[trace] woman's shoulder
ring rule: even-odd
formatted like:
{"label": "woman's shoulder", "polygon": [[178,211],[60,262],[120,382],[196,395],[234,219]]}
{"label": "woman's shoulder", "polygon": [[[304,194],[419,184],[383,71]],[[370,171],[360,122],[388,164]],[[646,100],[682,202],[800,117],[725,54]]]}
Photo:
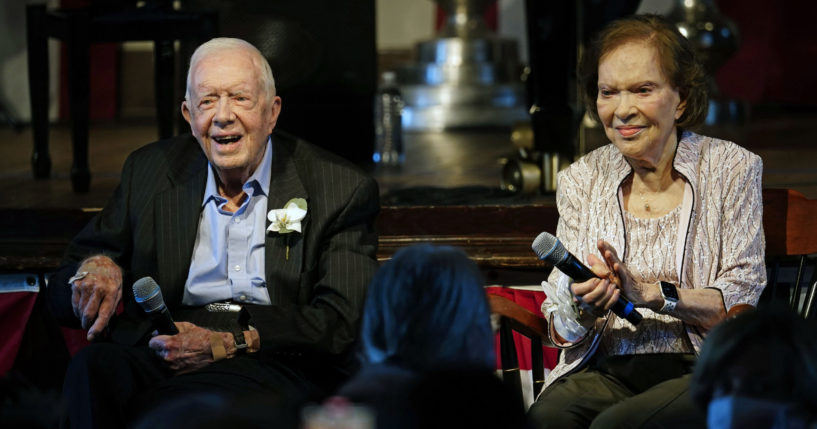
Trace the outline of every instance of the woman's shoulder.
{"label": "woman's shoulder", "polygon": [[747,149],[733,142],[713,137],[698,134],[686,131],[683,135],[678,148],[674,164],[676,169],[693,181],[693,185],[705,183],[695,179],[703,176],[710,178],[706,182],[708,187],[719,187],[726,183],[731,183],[737,178],[741,177],[745,178],[756,177],[762,174],[763,165],[760,157]]}
{"label": "woman's shoulder", "polygon": [[615,181],[615,177],[628,174],[631,169],[624,158],[618,150],[613,144],[606,144],[587,153],[572,163],[566,168],[560,172],[560,176],[567,177],[580,181],[584,179],[589,179],[598,180],[601,171],[606,173],[603,176]]}
{"label": "woman's shoulder", "polygon": [[693,153],[703,161],[707,160],[726,161],[730,159],[743,162],[750,164],[755,164],[761,162],[761,158],[756,154],[734,142],[714,137],[699,134],[689,131],[684,131],[679,148],[679,153],[683,150]]}

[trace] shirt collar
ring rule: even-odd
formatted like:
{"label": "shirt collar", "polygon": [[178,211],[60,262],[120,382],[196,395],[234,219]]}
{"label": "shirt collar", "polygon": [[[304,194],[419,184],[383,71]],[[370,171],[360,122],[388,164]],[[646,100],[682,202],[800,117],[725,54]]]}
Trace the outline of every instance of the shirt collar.
{"label": "shirt collar", "polygon": [[[259,195],[269,196],[269,187],[271,175],[272,153],[271,135],[267,141],[264,156],[262,161],[253,173],[244,184],[243,188],[250,196]],[[202,206],[206,205],[210,200],[214,199],[217,201],[225,199],[218,193],[214,170],[212,164],[208,161],[208,173]],[[249,188],[255,191],[247,191]]]}

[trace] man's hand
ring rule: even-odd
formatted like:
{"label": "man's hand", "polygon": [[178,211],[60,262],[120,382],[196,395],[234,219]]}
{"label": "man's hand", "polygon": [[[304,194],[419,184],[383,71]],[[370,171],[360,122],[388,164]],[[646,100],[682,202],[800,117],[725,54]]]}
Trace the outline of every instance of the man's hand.
{"label": "man's hand", "polygon": [[149,347],[156,352],[157,356],[164,360],[170,368],[181,373],[196,370],[214,362],[210,341],[210,336],[215,333],[221,336],[228,358],[236,353],[232,333],[226,332],[215,332],[198,326],[188,322],[175,322],[180,334],[172,335],[156,335],[149,342]]}
{"label": "man's hand", "polygon": [[77,272],[88,272],[80,279],[71,282],[72,294],[72,305],[75,316],[81,321],[82,328],[88,330],[87,339],[92,340],[106,328],[122,297],[122,271],[111,258],[103,255],[98,255],[86,259],[80,266]]}

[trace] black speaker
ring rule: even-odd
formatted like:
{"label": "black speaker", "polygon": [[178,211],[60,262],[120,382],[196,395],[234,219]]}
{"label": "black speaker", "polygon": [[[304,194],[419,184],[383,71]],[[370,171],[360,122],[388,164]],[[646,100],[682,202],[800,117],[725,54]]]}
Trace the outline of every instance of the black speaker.
{"label": "black speaker", "polygon": [[531,117],[535,148],[546,153],[558,153],[568,159],[575,157],[574,142],[584,110],[581,98],[576,89],[576,78],[579,43],[587,44],[605,24],[613,20],[635,12],[641,0],[592,0],[549,2],[537,0],[526,0],[526,16],[530,75],[527,81],[527,95],[529,103],[537,107]]}
{"label": "black speaker", "polygon": [[374,138],[373,103],[376,87],[375,0],[185,0],[184,9],[217,11],[219,16],[219,29],[222,36],[241,38],[255,45],[269,61],[275,78],[278,95],[282,97],[282,112],[276,127],[328,149],[359,165],[368,165],[371,161]]}

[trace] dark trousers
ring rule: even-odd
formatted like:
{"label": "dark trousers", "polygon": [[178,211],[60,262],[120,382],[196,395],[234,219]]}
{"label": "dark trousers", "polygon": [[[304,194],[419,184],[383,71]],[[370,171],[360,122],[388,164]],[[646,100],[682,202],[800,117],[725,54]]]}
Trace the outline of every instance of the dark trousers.
{"label": "dark trousers", "polygon": [[67,408],[63,426],[73,428],[124,428],[132,425],[158,405],[177,403],[192,395],[213,394],[226,398],[249,397],[269,397],[272,404],[276,398],[287,397],[315,398],[320,395],[319,390],[297,371],[276,361],[262,361],[251,355],[243,355],[219,361],[193,372],[177,375],[165,367],[148,347],[129,347],[111,343],[94,343],[81,350],[72,360],[67,372],[63,388],[63,399]]}
{"label": "dark trousers", "polygon": [[584,368],[575,373],[562,377],[551,384],[537,399],[527,413],[534,428],[706,428],[705,414],[692,403],[688,388],[695,356],[684,354],[652,354],[619,356],[592,359]]}

